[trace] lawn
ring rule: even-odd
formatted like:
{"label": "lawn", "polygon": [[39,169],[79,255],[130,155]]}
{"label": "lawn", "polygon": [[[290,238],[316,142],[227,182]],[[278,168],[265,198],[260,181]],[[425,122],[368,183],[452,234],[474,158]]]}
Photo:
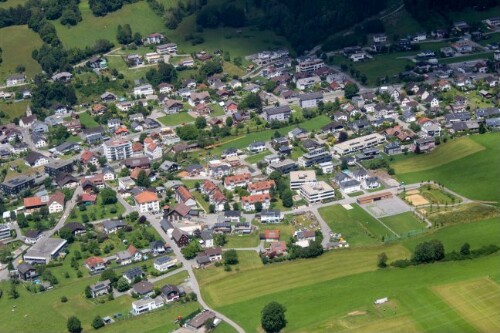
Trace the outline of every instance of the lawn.
{"label": "lawn", "polygon": [[192,193],[195,199],[198,203],[200,205],[201,205],[205,212],[209,212],[209,204],[208,202],[204,200],[203,196],[204,195],[197,191],[194,191],[190,193]]}
{"label": "lawn", "polygon": [[26,0],[8,0],[4,2],[0,2],[0,8],[4,8],[17,7],[18,5],[22,5],[26,3],[28,1]]}
{"label": "lawn", "polygon": [[86,127],[87,128],[92,128],[100,126],[88,112],[84,112],[79,114],[79,119],[82,125]]}
{"label": "lawn", "polygon": [[153,68],[157,66],[151,66],[135,68],[129,68],[121,57],[115,56],[107,56],[108,67],[112,69],[116,69],[118,72],[123,74],[125,79],[128,80],[133,81],[137,79],[144,79],[146,75],[146,72]]}
{"label": "lawn", "polygon": [[190,123],[194,121],[194,118],[190,116],[187,112],[181,112],[176,114],[170,115],[166,115],[157,119],[164,125],[167,126],[175,126],[180,125],[186,123]]}
{"label": "lawn", "polygon": [[82,48],[86,46],[91,46],[99,39],[107,39],[118,45],[116,38],[117,26],[122,25],[126,23],[130,25],[133,33],[140,32],[143,36],[152,33],[166,30],[163,20],[154,13],[149,7],[146,1],[142,1],[131,4],[124,5],[121,9],[102,17],[95,17],[91,12],[89,8],[88,1],[81,1],[79,5],[83,20],[73,27],[68,27],[61,25],[59,21],[53,21],[60,39],[66,48],[77,47]]}
{"label": "lawn", "polygon": [[6,78],[11,75],[15,74],[15,68],[19,65],[24,65],[26,69],[25,72],[29,79],[33,79],[34,75],[41,72],[41,67],[32,57],[32,51],[39,48],[43,43],[37,33],[29,29],[25,24],[21,26],[11,26],[0,29],[0,47],[3,51],[2,56],[3,61],[0,65],[0,81],[2,86]]}
{"label": "lawn", "polygon": [[[72,211],[77,215],[74,218],[69,215],[68,221],[74,222],[74,221],[78,222],[82,222],[82,215],[85,214],[89,217],[90,221],[100,220],[105,219],[117,217],[125,212],[125,209],[122,204],[118,202],[115,204],[101,206],[100,201],[101,203],[101,198],[98,194],[97,203],[94,205],[86,206],[86,210],[82,211],[76,206]],[[111,213],[110,209],[114,207],[116,209],[116,213]]]}
{"label": "lawn", "polygon": [[227,242],[224,246],[224,248],[251,248],[256,247],[258,246],[260,241],[257,234],[255,232],[250,235],[229,235],[225,238],[227,238]]}
{"label": "lawn", "polygon": [[271,152],[266,150],[266,151],[261,152],[253,155],[249,155],[245,160],[247,162],[251,164],[258,163],[259,161],[263,161],[264,157],[270,155],[271,153]]}
{"label": "lawn", "polygon": [[222,322],[211,332],[216,333],[233,333],[237,332],[234,328],[225,322]]}
{"label": "lawn", "polygon": [[468,61],[475,60],[483,60],[481,59],[488,60],[486,59],[492,60],[493,58],[493,52],[486,52],[488,53],[483,53],[467,55],[466,56],[454,57],[439,60],[440,63],[445,64],[455,63]]}
{"label": "lawn", "polygon": [[382,237],[392,233],[373,217],[370,215],[359,206],[354,204],[351,210],[346,210],[342,205],[334,205],[320,208],[319,212],[323,218],[334,232],[341,233],[344,239],[352,246],[356,246],[380,244]]}
{"label": "lawn", "polygon": [[22,101],[20,102],[10,103],[6,103],[4,102],[0,103],[0,111],[5,112],[3,113],[7,116],[4,118],[0,118],[0,123],[6,123],[10,122],[15,118],[19,118],[25,115],[25,113],[29,104],[29,101]]}
{"label": "lawn", "polygon": [[[217,309],[237,322],[248,332],[257,332],[260,325],[260,312],[264,305],[272,301],[277,301],[287,308],[286,316],[288,320],[285,332],[378,332],[382,331],[401,332],[478,332],[472,324],[453,308],[461,303],[443,299],[433,291],[434,287],[471,279],[485,278],[489,275],[496,279],[500,278],[497,266],[499,254],[475,260],[428,265],[403,269],[373,270],[369,262],[365,272],[346,276],[326,276],[321,274],[311,275],[305,266],[296,274],[282,274],[271,269],[261,269],[263,274],[257,279],[267,282],[255,288],[241,286],[243,297],[235,298],[232,292],[234,288],[232,278],[217,283],[222,300],[210,301]],[[349,264],[342,266],[331,260],[330,265],[324,265],[338,272],[350,271]],[[267,288],[269,279],[279,278],[285,287],[272,289]],[[292,279],[299,279],[305,276],[309,278],[304,286],[286,283]],[[382,297],[389,297],[390,302],[382,306],[374,306],[373,301]],[[484,306],[488,314],[497,311],[496,302],[490,306]],[[495,286],[492,290],[491,297],[496,299],[499,295]],[[358,310],[362,315],[354,317],[347,315]],[[247,276],[243,273],[240,279]]]}
{"label": "lawn", "polygon": [[419,230],[425,229],[426,225],[419,220],[412,212],[406,212],[404,213],[387,217],[381,218],[381,221],[388,226],[397,233],[401,235],[410,231]]}
{"label": "lawn", "polygon": [[184,271],[178,272],[178,273],[168,277],[155,282],[153,286],[162,288],[161,287],[167,284],[178,285],[184,282],[188,277],[188,275],[187,271],[183,270]]}
{"label": "lawn", "polygon": [[439,146],[436,150],[428,154],[411,157],[393,164],[398,179],[408,184],[429,180],[433,180],[438,182],[454,191],[471,199],[494,201],[500,201],[500,192],[496,186],[490,185],[500,178],[500,145],[498,145],[499,133],[482,134],[461,138]]}

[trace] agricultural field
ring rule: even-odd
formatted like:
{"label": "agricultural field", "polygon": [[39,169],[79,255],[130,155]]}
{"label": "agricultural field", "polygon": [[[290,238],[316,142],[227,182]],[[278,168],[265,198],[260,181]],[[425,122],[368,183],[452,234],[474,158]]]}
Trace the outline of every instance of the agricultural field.
{"label": "agricultural field", "polygon": [[[475,327],[476,321],[464,317],[455,310],[455,306],[460,306],[460,300],[446,299],[433,291],[438,287],[471,279],[483,279],[490,275],[490,283],[495,286],[490,295],[491,299],[497,299],[500,295],[497,291],[500,274],[496,268],[500,255],[494,255],[468,261],[452,262],[399,269],[376,270],[373,263],[367,262],[363,273],[351,271],[352,263],[347,262],[343,265],[336,261],[342,253],[336,253],[311,261],[317,265],[306,267],[304,262],[299,275],[290,269],[291,264],[252,270],[208,285],[204,290],[206,294],[212,295],[217,286],[217,298],[209,298],[209,304],[238,322],[248,332],[258,331],[260,318],[259,314],[264,305],[272,301],[277,301],[287,308],[287,332],[329,332],[333,331],[352,332],[371,332],[380,331],[403,332],[478,332]],[[485,315],[491,315],[496,309],[496,302],[480,302]],[[374,300],[382,297],[388,297],[390,301],[381,307],[373,305]],[[320,274],[317,270],[319,268],[336,271],[339,275]],[[260,273],[255,286],[251,277],[256,272]],[[324,257],[328,257],[330,265],[320,265]],[[275,279],[282,281],[279,285],[274,284]],[[313,270],[310,275],[308,268]],[[348,254],[353,255],[355,250]]]}
{"label": "agricultural field", "polygon": [[443,243],[446,251],[450,252],[454,250],[459,251],[461,246],[466,242],[470,243],[471,248],[478,248],[482,246],[498,243],[498,236],[500,233],[500,218],[497,217],[478,221],[470,223],[459,223],[445,226],[445,227],[437,229],[431,229],[425,234],[405,240],[401,243],[412,252],[417,244],[426,241],[437,239]]}
{"label": "agricultural field", "polygon": [[28,78],[29,79],[33,79],[34,75],[41,71],[41,67],[32,57],[32,51],[39,48],[42,44],[42,42],[38,34],[28,28],[28,27],[24,25],[22,26],[14,26],[2,28],[0,30],[0,47],[3,51],[2,56],[3,61],[0,65],[0,85],[4,84],[5,79],[11,75],[15,74],[15,70],[18,65],[22,65],[26,68],[25,72]]}
{"label": "agricultural field", "polygon": [[498,142],[500,134],[496,133],[488,134],[471,136],[460,138],[439,146],[431,153],[423,155],[414,156],[396,162],[392,164],[398,179],[408,184],[431,180],[438,182],[444,186],[470,199],[500,202],[500,193],[496,187],[491,185],[495,179],[500,179],[500,169],[496,166],[500,165],[500,146]]}
{"label": "agricultural field", "polygon": [[91,12],[87,1],[81,1],[79,5],[83,20],[73,27],[68,27],[64,26],[58,21],[51,22],[55,25],[59,37],[63,44],[66,48],[91,46],[99,39],[107,39],[118,45],[116,38],[117,26],[122,25],[126,23],[130,25],[133,33],[139,32],[143,35],[166,30],[163,20],[159,17],[149,8],[148,4],[144,1],[124,5],[120,10],[110,13],[103,17],[95,17]]}
{"label": "agricultural field", "polygon": [[422,222],[411,212],[406,212],[401,214],[381,218],[380,220],[389,227],[397,233],[403,235],[411,231],[417,230],[421,230],[426,228],[426,224]]}
{"label": "agricultural field", "polygon": [[191,116],[186,112],[181,112],[176,114],[170,115],[166,115],[157,119],[164,125],[167,126],[177,126],[186,123],[190,123],[194,121],[194,118]]}
{"label": "agricultural field", "polygon": [[333,232],[341,233],[344,239],[352,246],[359,246],[380,244],[383,236],[392,234],[389,230],[373,217],[366,212],[358,205],[351,205],[353,209],[349,210],[340,205],[334,205],[330,206],[319,208],[319,212],[323,218],[329,225]]}
{"label": "agricultural field", "polygon": [[494,206],[477,203],[470,203],[457,206],[449,207],[430,207],[426,209],[427,218],[435,224],[439,225],[443,225],[459,223],[474,222],[480,220],[492,218],[500,216],[500,210],[498,207]]}

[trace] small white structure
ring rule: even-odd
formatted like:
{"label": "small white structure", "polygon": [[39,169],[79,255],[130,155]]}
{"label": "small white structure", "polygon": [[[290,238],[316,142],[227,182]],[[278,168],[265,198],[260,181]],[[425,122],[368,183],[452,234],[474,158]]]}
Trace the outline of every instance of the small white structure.
{"label": "small white structure", "polygon": [[374,304],[376,305],[380,305],[385,303],[388,302],[388,297],[386,297],[379,299],[375,300]]}

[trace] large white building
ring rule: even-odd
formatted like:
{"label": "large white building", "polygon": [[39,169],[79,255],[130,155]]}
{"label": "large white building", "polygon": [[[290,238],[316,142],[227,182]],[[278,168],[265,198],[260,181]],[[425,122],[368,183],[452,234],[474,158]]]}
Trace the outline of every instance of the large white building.
{"label": "large white building", "polygon": [[165,304],[162,298],[158,297],[153,299],[149,298],[146,298],[135,301],[132,304],[132,313],[133,315],[137,315],[154,310],[155,309],[159,308]]}
{"label": "large white building", "polygon": [[159,212],[160,210],[158,196],[153,192],[149,191],[145,191],[141,193],[140,193],[134,197],[140,213],[155,212]]}
{"label": "large white building", "polygon": [[133,91],[134,96],[137,97],[146,96],[154,94],[154,92],[153,88],[151,84],[145,84],[147,85],[143,85],[135,87]]}
{"label": "large white building", "polygon": [[103,147],[104,153],[108,161],[113,161],[126,159],[132,156],[132,145],[130,141],[126,140],[119,140],[111,141],[111,140],[103,143]]}
{"label": "large white building", "polygon": [[300,195],[309,203],[320,202],[324,200],[333,199],[335,195],[334,189],[324,181],[318,181],[320,182],[304,184],[300,188]]}
{"label": "large white building", "polygon": [[336,144],[333,148],[334,152],[340,156],[352,153],[367,148],[376,146],[386,141],[385,136],[377,133],[367,135],[340,143]]}
{"label": "large white building", "polygon": [[305,170],[301,171],[291,171],[290,174],[290,186],[291,190],[299,190],[303,184],[313,183],[316,182],[316,175],[315,171],[311,170]]}
{"label": "large white building", "polygon": [[316,70],[326,65],[324,63],[320,58],[306,56],[304,57],[297,58],[298,63],[296,67],[296,72],[311,72]]}

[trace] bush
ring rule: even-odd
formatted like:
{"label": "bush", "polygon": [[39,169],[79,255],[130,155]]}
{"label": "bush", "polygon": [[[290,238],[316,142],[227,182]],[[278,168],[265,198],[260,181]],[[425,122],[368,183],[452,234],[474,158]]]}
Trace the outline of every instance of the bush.
{"label": "bush", "polygon": [[391,266],[400,268],[404,268],[412,265],[412,262],[407,259],[399,259],[401,260],[397,260],[391,263]]}
{"label": "bush", "polygon": [[61,298],[61,302],[64,303],[66,303],[68,300],[66,296],[62,296]]}

